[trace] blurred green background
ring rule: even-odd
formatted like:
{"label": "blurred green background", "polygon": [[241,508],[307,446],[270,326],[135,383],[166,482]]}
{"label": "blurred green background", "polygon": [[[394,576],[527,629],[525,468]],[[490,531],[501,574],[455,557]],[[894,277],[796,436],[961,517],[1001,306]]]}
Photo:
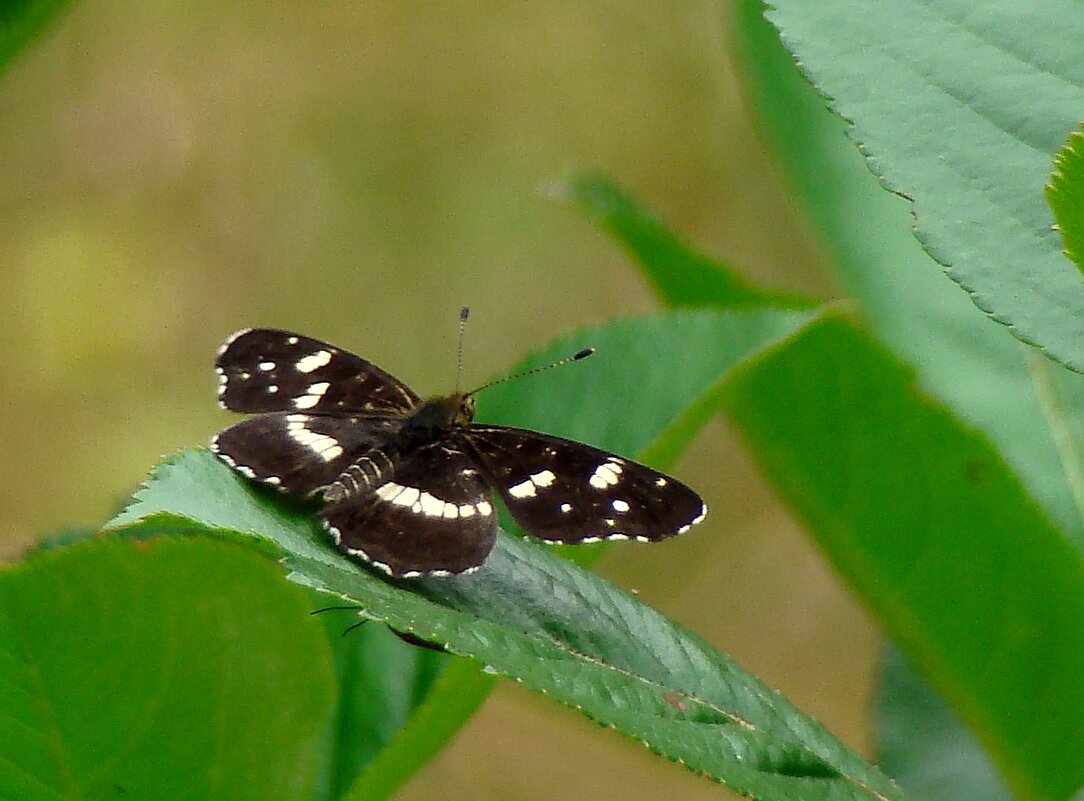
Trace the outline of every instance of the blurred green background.
{"label": "blurred green background", "polygon": [[[471,305],[464,383],[483,381],[558,334],[618,316],[652,312],[656,304],[621,252],[553,191],[561,180],[587,171],[608,173],[697,247],[731,261],[760,284],[826,296],[833,291],[743,102],[739,68],[730,54],[725,2],[356,3],[128,3],[78,3],[0,77],[0,344],[2,348],[0,440],[0,553],[11,559],[58,526],[103,522],[164,453],[203,443],[230,419],[215,406],[214,350],[228,333],[247,324],[289,327],[353,349],[403,378],[423,394],[447,391],[453,383],[457,308]],[[684,537],[649,548],[615,546],[598,569],[730,654],[868,756],[867,720],[876,638],[873,629],[765,486],[723,420],[704,433],[674,471],[702,491],[712,511],[706,523]],[[505,684],[447,750],[399,793],[403,799],[719,798],[725,791],[552,704]]]}

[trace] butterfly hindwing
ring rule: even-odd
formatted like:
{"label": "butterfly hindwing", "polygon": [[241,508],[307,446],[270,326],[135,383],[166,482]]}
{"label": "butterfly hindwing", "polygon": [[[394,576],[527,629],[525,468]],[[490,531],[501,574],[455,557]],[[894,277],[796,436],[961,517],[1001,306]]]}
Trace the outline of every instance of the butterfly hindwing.
{"label": "butterfly hindwing", "polygon": [[404,455],[395,466],[391,479],[372,492],[360,493],[327,505],[319,513],[339,547],[347,553],[361,557],[392,576],[405,577],[463,573],[481,565],[492,549],[496,535],[496,518],[488,482],[469,455],[450,441],[430,444]]}
{"label": "butterfly hindwing", "polygon": [[231,336],[219,350],[215,365],[220,382],[219,399],[221,406],[231,411],[249,413],[275,412],[332,413],[403,413],[413,408],[419,399],[405,384],[364,359],[324,342],[291,332],[271,329],[244,329]]}
{"label": "butterfly hindwing", "polygon": [[303,497],[333,481],[365,452],[386,442],[401,424],[395,418],[359,415],[347,416],[313,415],[301,413],[273,413],[250,418],[227,428],[212,439],[211,450],[235,469],[250,478],[275,486],[288,493]]}
{"label": "butterfly hindwing", "polygon": [[527,534],[548,542],[574,544],[610,539],[658,540],[684,532],[703,518],[706,510],[700,496],[679,481],[640,464],[587,445],[526,430],[493,426],[471,425],[463,434],[498,490],[511,515]]}

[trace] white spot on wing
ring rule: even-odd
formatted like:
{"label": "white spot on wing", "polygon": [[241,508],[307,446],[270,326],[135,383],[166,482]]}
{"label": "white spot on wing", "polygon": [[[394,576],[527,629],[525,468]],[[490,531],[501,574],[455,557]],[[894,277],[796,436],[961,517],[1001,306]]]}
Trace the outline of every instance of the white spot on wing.
{"label": "white spot on wing", "polygon": [[274,370],[276,366],[275,362],[271,361],[263,361],[258,364],[258,369],[262,371],[267,372]]}
{"label": "white spot on wing", "polygon": [[513,497],[521,499],[535,497],[537,494],[537,489],[542,489],[547,488],[553,484],[556,479],[556,475],[552,471],[545,469],[529,476],[527,480],[509,488],[508,492]]}
{"label": "white spot on wing", "polygon": [[391,502],[405,489],[402,485],[389,481],[377,488],[375,493],[380,499]]}
{"label": "white spot on wing", "polygon": [[530,476],[530,480],[537,488],[546,488],[553,484],[556,478],[555,474],[551,471],[547,469],[534,474]]}
{"label": "white spot on wing", "polygon": [[622,469],[621,465],[613,461],[607,461],[595,469],[589,480],[589,484],[596,489],[603,489],[617,484],[619,480]]}
{"label": "white spot on wing", "polygon": [[427,492],[422,492],[420,496],[418,504],[420,508],[419,511],[426,516],[435,517],[442,517],[447,504],[442,500]]}
{"label": "white spot on wing", "polygon": [[567,514],[572,511],[573,506],[572,508],[571,504],[565,503],[560,504],[560,511]]}
{"label": "white spot on wing", "polygon": [[611,503],[612,508],[617,512],[622,513],[628,512],[630,508],[629,504],[623,500],[619,499],[614,499]]}
{"label": "white spot on wing", "polygon": [[298,344],[298,340],[299,341],[297,336],[292,336],[288,337],[287,342],[290,345],[294,345]]}
{"label": "white spot on wing", "polygon": [[331,361],[332,355],[330,351],[321,349],[315,353],[305,356],[296,363],[295,368],[302,373],[309,373],[326,365]]}
{"label": "white spot on wing", "polygon": [[326,462],[330,462],[343,454],[343,449],[334,438],[308,429],[305,424],[310,420],[309,416],[301,414],[286,415],[287,426],[286,431],[293,441],[317,454]]}
{"label": "white spot on wing", "polygon": [[530,478],[521,483],[512,486],[508,488],[508,494],[515,498],[519,499],[530,498],[536,496],[536,486]]}

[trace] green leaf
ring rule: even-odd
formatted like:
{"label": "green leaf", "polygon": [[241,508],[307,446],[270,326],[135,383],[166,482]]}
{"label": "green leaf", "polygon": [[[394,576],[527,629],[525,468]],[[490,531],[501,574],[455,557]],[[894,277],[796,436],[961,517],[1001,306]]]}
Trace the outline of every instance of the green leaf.
{"label": "green leaf", "polygon": [[32,41],[68,7],[70,0],[8,0],[0,5],[0,70],[8,65],[22,49]]}
{"label": "green leaf", "polygon": [[825,109],[823,101],[801,76],[779,41],[778,33],[764,20],[760,0],[746,0],[739,5],[740,16],[734,32],[753,105],[810,222],[829,257],[828,263],[847,296],[856,300],[871,331],[918,371],[923,388],[951,407],[963,421],[988,435],[1060,529],[1084,550],[1084,482],[1079,477],[1084,442],[1075,421],[1084,420],[1084,380],[1020,346],[1002,326],[994,325],[927,255],[913,235],[908,203],[884,191],[860,155],[845,137],[846,124]]}
{"label": "green leaf", "polygon": [[1084,731],[1078,723],[1084,718],[1084,625],[1084,558],[1049,522],[985,438],[962,427],[947,410],[922,395],[909,371],[844,320],[829,318],[735,375],[730,386],[730,412],[766,473],[810,527],[838,570],[866,601],[898,645],[906,651],[934,687],[950,699],[998,762],[1021,797],[1061,801],[1084,781]]}
{"label": "green leaf", "polygon": [[[700,640],[621,591],[533,543],[502,535],[486,566],[471,576],[390,584],[338,554],[306,513],[271,503],[256,490],[233,479],[233,472],[205,452],[188,452],[164,464],[138,497],[141,511],[149,514],[159,503],[193,491],[196,475],[211,480],[201,498],[204,519],[210,524],[232,529],[237,520],[247,520],[282,551],[282,560],[294,581],[364,606],[364,616],[429,641],[442,643],[453,653],[476,660],[491,674],[509,677],[649,745],[651,749],[754,798],[898,799],[903,797],[888,780],[785,701]],[[143,523],[132,523],[129,531],[155,522],[154,514]]]}
{"label": "green leaf", "polygon": [[1067,144],[1060,150],[1055,160],[1055,171],[1047,188],[1047,198],[1053,212],[1064,243],[1065,253],[1077,266],[1078,270],[1084,273],[1084,132],[1077,130],[1072,133]]}
{"label": "green leaf", "polygon": [[[0,572],[0,735],[4,756],[0,763],[0,797],[25,801],[63,798],[94,799],[299,799],[310,795],[334,693],[322,630],[307,617],[308,595],[282,581],[276,566],[235,545],[203,539],[158,538],[148,542],[92,541],[43,554]],[[154,537],[154,526],[148,523],[144,534]]]}
{"label": "green leaf", "polygon": [[878,764],[908,792],[925,801],[957,801],[961,799],[981,799],[985,801],[1011,801],[1012,796],[977,743],[944,701],[932,691],[910,668],[896,649],[887,646],[882,659],[876,706]]}
{"label": "green leaf", "polygon": [[1084,340],[1084,292],[1079,273],[1063,255],[1041,192],[1054,153],[1079,123],[1084,94],[1076,69],[1084,56],[1084,12],[1073,0],[1038,0],[1028,3],[994,0],[977,5],[944,0],[901,7],[898,3],[831,0],[815,3],[775,0],[770,16],[805,73],[839,115],[851,123],[850,134],[866,156],[870,168],[890,187],[913,199],[917,235],[928,251],[992,318],[1009,326],[1015,335],[1080,373],[1084,369],[1079,343]]}

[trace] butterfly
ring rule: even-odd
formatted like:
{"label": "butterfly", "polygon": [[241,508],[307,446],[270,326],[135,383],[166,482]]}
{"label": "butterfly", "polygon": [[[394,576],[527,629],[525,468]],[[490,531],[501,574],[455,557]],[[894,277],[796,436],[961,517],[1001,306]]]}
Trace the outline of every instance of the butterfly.
{"label": "butterfly", "polygon": [[[219,404],[228,411],[256,414],[224,430],[212,439],[211,451],[240,474],[293,496],[321,500],[318,516],[341,550],[396,578],[461,574],[480,568],[494,546],[497,528],[494,490],[525,533],[548,543],[574,544],[627,539],[651,542],[684,532],[703,519],[707,509],[699,496],[680,481],[630,460],[581,443],[523,429],[473,423],[476,390],[423,400],[408,386],[375,365],[341,348],[289,331],[246,328],[230,336],[218,351]],[[585,349],[569,360],[580,359],[593,351]]]}

